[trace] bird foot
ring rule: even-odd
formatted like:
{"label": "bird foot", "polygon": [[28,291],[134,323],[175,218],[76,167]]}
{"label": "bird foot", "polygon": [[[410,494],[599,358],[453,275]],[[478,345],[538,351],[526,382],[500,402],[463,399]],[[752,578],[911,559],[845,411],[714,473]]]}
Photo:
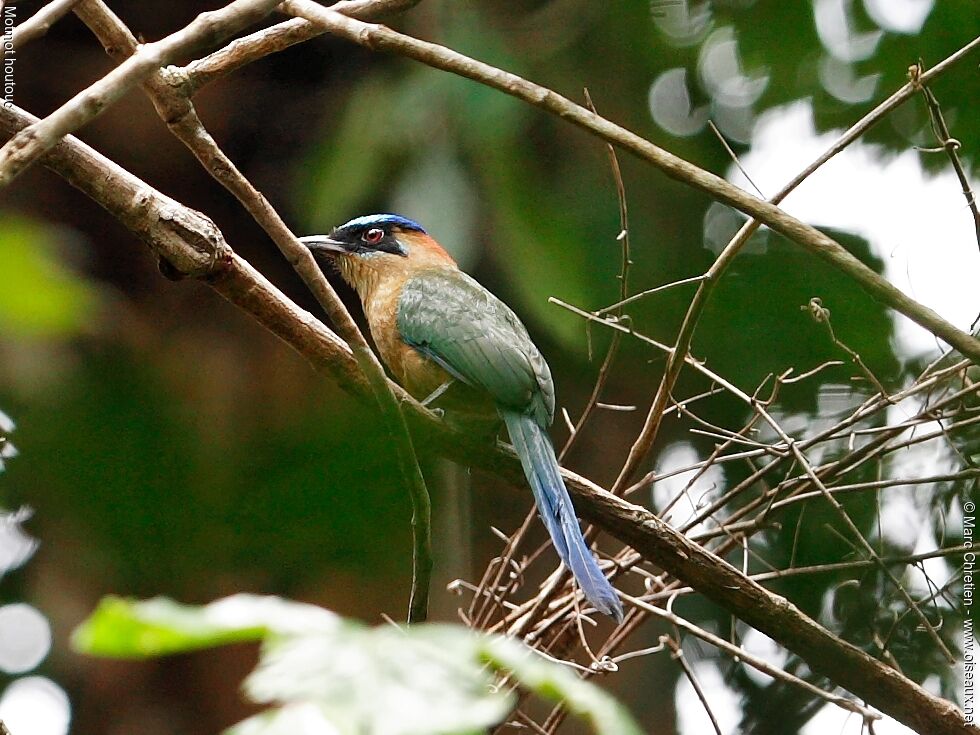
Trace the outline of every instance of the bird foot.
{"label": "bird foot", "polygon": [[454,379],[450,379],[441,385],[419,403],[428,409],[431,404],[444,394],[449,387],[455,382]]}

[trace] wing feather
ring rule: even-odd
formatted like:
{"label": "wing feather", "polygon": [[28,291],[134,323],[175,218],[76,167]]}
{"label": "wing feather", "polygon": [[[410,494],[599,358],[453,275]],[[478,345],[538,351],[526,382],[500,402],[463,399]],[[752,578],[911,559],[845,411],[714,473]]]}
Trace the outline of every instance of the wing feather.
{"label": "wing feather", "polygon": [[550,424],[554,411],[554,390],[550,369],[519,319],[509,308],[473,279],[459,271],[431,270],[419,274],[406,283],[399,298],[396,324],[403,339],[464,383],[487,391],[498,405],[533,415],[541,426]]}

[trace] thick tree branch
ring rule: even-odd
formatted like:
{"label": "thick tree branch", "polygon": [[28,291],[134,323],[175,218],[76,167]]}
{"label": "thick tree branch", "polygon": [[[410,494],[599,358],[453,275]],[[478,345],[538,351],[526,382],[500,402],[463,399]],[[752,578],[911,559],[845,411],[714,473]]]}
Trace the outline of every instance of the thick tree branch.
{"label": "thick tree branch", "polygon": [[[189,64],[184,68],[193,93],[208,84],[249,63],[325,33],[325,29],[302,18],[295,18],[235,40],[224,48]],[[343,0],[330,6],[333,11],[362,20],[371,20],[386,15],[406,10],[416,5],[421,0]]]}
{"label": "thick tree branch", "polygon": [[[294,18],[234,40],[226,46],[202,58],[193,60],[179,70],[189,86],[188,95],[191,96],[204,86],[254,61],[325,33],[325,29],[302,18]],[[106,35],[114,35],[121,40],[119,47],[107,47],[106,52],[119,62],[135,50],[135,39],[132,45],[127,41],[122,40],[115,23],[107,22],[105,14],[115,15],[101,0],[81,0],[77,13],[104,43]],[[420,0],[343,0],[332,5],[331,10],[362,20],[370,20],[406,10],[417,5]],[[133,36],[127,31],[124,35]]]}
{"label": "thick tree branch", "polygon": [[[245,177],[219,147],[202,124],[190,99],[190,88],[181,72],[171,69],[157,71],[142,84],[160,116],[177,138],[183,142],[212,176],[235,196],[276,244],[316,298],[351,350],[370,386],[391,436],[393,449],[412,502],[413,552],[413,577],[408,622],[422,622],[427,618],[432,562],[431,537],[431,502],[410,435],[398,402],[390,391],[383,368],[341,300],[327,280],[308,249],[299,242],[264,196]],[[120,62],[137,51],[137,42],[127,26],[100,0],[87,0],[77,10],[78,16],[96,35],[110,56]],[[382,0],[381,5],[390,6],[390,1]]]}
{"label": "thick tree branch", "polygon": [[23,45],[44,35],[58,19],[71,12],[72,8],[80,0],[53,0],[39,9],[29,18],[18,24],[14,30],[12,38],[12,46],[14,51],[19,50]]}
{"label": "thick tree branch", "polygon": [[[721,559],[673,529],[645,509],[610,494],[581,477],[566,471],[565,478],[582,514],[662,568],[800,656],[809,666],[885,713],[919,731],[944,735],[975,733],[955,706],[930,694],[894,670],[833,635],[781,597],[770,592]],[[237,305],[355,395],[363,398],[372,394],[348,346],[311,315],[293,304],[260,274],[233,253],[209,219],[174,202],[74,138],[68,137],[46,154],[42,162],[107,209],[179,273],[201,279]],[[398,387],[392,386],[415,433],[433,439],[426,444],[458,461],[487,469],[517,485],[523,485],[522,472],[514,454],[502,446],[493,452],[472,439],[451,431]],[[0,110],[0,132],[11,136],[36,120],[16,108]]]}

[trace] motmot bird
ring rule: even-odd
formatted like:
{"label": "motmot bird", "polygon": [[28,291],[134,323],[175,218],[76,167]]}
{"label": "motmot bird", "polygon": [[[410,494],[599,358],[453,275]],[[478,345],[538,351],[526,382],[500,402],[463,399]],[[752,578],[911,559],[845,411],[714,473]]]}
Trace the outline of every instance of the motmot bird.
{"label": "motmot bird", "polygon": [[621,622],[624,612],[617,594],[600,569],[581,533],[547,429],[552,422],[555,408],[555,388],[549,366],[514,312],[474,279],[459,269],[457,263],[418,223],[398,215],[380,214],[357,217],[327,234],[300,238],[314,254],[328,254],[360,298],[372,337],[385,364],[404,388],[418,399],[437,397],[450,385],[461,384],[464,398],[475,406],[486,405],[502,418],[536,501],[536,506],[561,560],[569,568],[591,606]]}

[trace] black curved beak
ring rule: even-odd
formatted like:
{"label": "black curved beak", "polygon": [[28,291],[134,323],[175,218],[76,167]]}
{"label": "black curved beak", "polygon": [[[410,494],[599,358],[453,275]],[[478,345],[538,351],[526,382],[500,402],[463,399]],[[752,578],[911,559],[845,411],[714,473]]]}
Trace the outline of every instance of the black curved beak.
{"label": "black curved beak", "polygon": [[345,243],[334,239],[327,235],[312,235],[298,238],[300,242],[309,248],[314,254],[319,252],[336,253],[345,253],[347,250]]}

